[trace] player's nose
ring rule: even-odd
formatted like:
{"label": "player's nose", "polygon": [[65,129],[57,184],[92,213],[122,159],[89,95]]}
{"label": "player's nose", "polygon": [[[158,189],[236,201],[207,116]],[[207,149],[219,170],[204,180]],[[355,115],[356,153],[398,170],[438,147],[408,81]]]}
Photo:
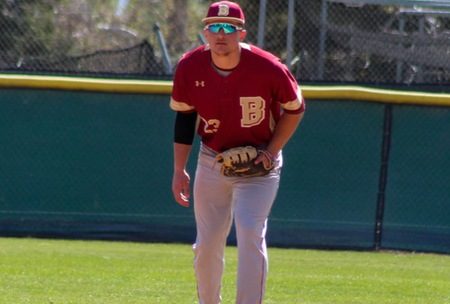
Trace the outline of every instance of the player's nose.
{"label": "player's nose", "polygon": [[224,29],[221,28],[217,34],[219,37],[224,37],[226,35]]}

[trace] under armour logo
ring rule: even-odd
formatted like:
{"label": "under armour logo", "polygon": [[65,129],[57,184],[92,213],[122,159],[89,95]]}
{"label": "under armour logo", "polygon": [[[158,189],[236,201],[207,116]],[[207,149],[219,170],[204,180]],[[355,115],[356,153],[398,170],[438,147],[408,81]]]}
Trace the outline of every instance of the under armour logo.
{"label": "under armour logo", "polygon": [[195,81],[195,86],[198,87],[205,87],[205,81]]}

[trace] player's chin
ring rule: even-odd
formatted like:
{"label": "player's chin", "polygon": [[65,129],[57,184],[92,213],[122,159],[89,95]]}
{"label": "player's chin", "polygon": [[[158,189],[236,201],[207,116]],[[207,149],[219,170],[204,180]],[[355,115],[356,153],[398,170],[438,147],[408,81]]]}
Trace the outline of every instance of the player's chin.
{"label": "player's chin", "polygon": [[231,52],[228,46],[224,44],[216,44],[212,50],[215,54],[225,56],[231,53]]}

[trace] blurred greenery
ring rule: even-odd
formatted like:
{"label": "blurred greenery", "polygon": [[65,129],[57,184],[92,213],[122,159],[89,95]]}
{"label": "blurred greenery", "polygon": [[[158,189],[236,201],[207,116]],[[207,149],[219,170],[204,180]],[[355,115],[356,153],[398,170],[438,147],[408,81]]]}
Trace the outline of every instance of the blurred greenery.
{"label": "blurred greenery", "polygon": [[[450,32],[450,9],[442,9],[426,14],[421,13],[425,7],[382,5],[347,5],[335,2],[329,4],[326,28],[321,22],[322,0],[295,0],[294,22],[292,50],[287,48],[288,16],[288,1],[266,1],[266,8],[263,47],[281,58],[290,68],[296,78],[300,80],[316,81],[377,83],[447,83],[450,76],[448,58],[448,36]],[[123,50],[138,45],[145,40],[151,45],[157,58],[163,58],[165,46],[173,63],[186,51],[202,43],[202,20],[212,0],[6,0],[2,0],[0,6],[0,69],[11,68],[11,62],[20,69],[21,62],[42,58],[42,62],[52,62],[70,57],[92,54],[98,51]],[[246,16],[247,43],[258,44],[260,0],[239,0]],[[318,68],[323,66],[324,74],[318,75]],[[30,68],[39,70],[39,63]],[[159,41],[160,36],[164,38],[164,45]],[[399,29],[404,22],[403,30]]]}

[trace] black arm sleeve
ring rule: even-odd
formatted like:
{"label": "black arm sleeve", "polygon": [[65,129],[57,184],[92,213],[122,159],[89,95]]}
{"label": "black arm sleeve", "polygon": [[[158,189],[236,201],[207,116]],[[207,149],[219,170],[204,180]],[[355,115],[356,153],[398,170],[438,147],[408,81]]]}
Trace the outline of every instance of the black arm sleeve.
{"label": "black arm sleeve", "polygon": [[174,142],[177,143],[189,145],[192,145],[194,137],[195,132],[195,128],[197,117],[197,112],[191,112],[187,113],[183,112],[177,112],[175,123],[174,132]]}

